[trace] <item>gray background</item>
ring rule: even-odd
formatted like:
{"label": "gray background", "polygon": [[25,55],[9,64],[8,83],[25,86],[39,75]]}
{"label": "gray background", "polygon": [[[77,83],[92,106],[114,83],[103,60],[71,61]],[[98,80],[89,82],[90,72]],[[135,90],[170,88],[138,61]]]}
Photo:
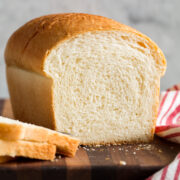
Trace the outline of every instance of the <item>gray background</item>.
{"label": "gray background", "polygon": [[86,13],[97,14],[111,18],[123,23],[131,26],[144,33],[153,39],[160,47],[164,51],[168,64],[168,68],[166,74],[161,81],[161,91],[175,84],[180,82],[180,35],[180,0],[28,0],[0,0],[0,98],[9,97],[6,83],[4,57],[3,57],[5,45],[9,37],[12,33],[16,29],[27,21],[33,18],[46,14],[54,13],[71,12],[82,12]]}

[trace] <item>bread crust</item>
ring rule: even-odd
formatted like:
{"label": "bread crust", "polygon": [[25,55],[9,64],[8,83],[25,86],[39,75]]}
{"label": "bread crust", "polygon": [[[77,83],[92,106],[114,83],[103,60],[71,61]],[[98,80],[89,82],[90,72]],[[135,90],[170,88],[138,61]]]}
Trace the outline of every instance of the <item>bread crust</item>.
{"label": "bread crust", "polygon": [[43,126],[51,129],[55,129],[55,121],[53,109],[53,100],[52,89],[53,83],[51,79],[47,78],[36,73],[24,70],[16,67],[9,66],[8,65],[6,69],[7,77],[8,87],[10,94],[11,101],[13,112],[15,119],[17,119],[25,122]]}
{"label": "bread crust", "polygon": [[30,142],[22,141],[6,141],[0,140],[0,156],[9,156],[13,157],[18,156],[27,157],[36,159],[49,160],[54,160],[56,151],[56,146],[54,145],[49,144],[45,143]]}
{"label": "bread crust", "polygon": [[162,76],[165,72],[166,66],[166,61],[164,56],[162,52],[154,42],[149,38],[143,34],[132,28],[128,26],[119,23],[111,19],[106,18],[101,16],[93,15],[78,13],[67,13],[65,14],[56,14],[44,16],[34,19],[30,21],[21,27],[12,35],[8,41],[5,51],[5,58],[7,66],[15,66],[32,71],[39,73],[45,76],[49,76],[44,72],[44,65],[46,58],[52,49],[62,42],[71,38],[77,35],[82,34],[87,32],[100,31],[107,31],[116,30],[125,33],[131,34],[144,39],[148,45],[151,51],[151,53],[154,57],[157,63],[161,67],[160,71]]}

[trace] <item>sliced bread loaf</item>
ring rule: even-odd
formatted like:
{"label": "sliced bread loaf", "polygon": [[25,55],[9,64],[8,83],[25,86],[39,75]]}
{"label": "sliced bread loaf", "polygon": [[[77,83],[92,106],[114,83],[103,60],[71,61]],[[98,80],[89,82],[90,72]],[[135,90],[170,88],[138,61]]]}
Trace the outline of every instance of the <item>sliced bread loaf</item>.
{"label": "sliced bread loaf", "polygon": [[14,115],[19,120],[47,127],[62,132],[69,133],[79,138],[82,144],[92,145],[93,144],[117,144],[127,142],[148,142],[153,139],[155,124],[157,117],[159,101],[160,78],[165,73],[166,67],[165,57],[160,49],[151,39],[134,29],[110,19],[99,16],[77,13],[71,13],[67,14],[57,14],[45,16],[32,20],[21,27],[9,38],[5,52],[5,56],[7,67],[7,79]]}
{"label": "sliced bread loaf", "polygon": [[49,129],[34,125],[25,123],[0,116],[0,139],[11,141],[16,141],[20,140],[36,142],[42,142],[56,145],[57,147],[57,152],[59,152],[59,153],[70,157],[75,155],[77,149],[79,144],[79,140],[70,136],[60,133],[57,132]]}

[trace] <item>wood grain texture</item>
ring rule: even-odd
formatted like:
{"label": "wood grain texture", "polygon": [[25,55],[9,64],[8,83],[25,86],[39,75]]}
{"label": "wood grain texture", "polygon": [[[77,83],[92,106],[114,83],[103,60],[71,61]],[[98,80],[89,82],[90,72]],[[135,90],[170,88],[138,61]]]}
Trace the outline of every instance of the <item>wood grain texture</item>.
{"label": "wood grain texture", "polygon": [[[79,180],[84,179],[82,180],[104,179],[102,180],[129,179],[138,180],[146,178],[172,161],[180,150],[180,145],[168,142],[161,139],[157,137],[155,137],[154,141],[149,144],[123,145],[115,146],[87,147],[80,147],[75,157],[73,158],[67,158],[63,157],[59,158],[52,162],[48,161],[42,161],[23,158],[18,158],[17,160],[4,164],[0,164],[0,179],[8,179],[27,180],[31,179],[36,180],[46,179],[71,180]],[[12,114],[11,105],[9,100],[0,100],[0,114],[7,117],[13,117]],[[126,162],[126,165],[122,165],[122,162]]]}
{"label": "wood grain texture", "polygon": [[87,180],[91,180],[91,165],[88,156],[86,152],[83,148],[80,148],[77,152],[75,157],[73,158],[65,158],[67,169],[67,180],[82,180],[86,179]]}

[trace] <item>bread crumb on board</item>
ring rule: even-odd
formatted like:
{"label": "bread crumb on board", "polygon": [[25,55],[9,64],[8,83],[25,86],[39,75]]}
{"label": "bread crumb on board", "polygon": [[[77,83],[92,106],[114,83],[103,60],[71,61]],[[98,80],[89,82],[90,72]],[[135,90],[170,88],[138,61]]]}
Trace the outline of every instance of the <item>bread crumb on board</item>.
{"label": "bread crumb on board", "polygon": [[120,161],[119,164],[121,165],[125,165],[128,164],[124,161]]}
{"label": "bread crumb on board", "polygon": [[62,156],[60,155],[56,155],[55,160],[54,158],[53,162],[57,162],[58,160],[62,158]]}
{"label": "bread crumb on board", "polygon": [[[131,154],[135,156],[139,153],[137,152],[143,150],[148,151],[152,151],[152,150],[157,152],[158,153],[163,153],[163,150],[161,149],[157,146],[153,144],[138,144],[134,145],[131,144],[127,145],[120,145],[116,147],[112,146],[113,147],[109,150],[112,152],[118,152],[116,151],[122,152],[127,154]],[[92,152],[94,151],[103,152],[107,150],[106,147],[100,145],[100,146],[97,145],[93,147],[85,146],[81,146],[84,150]],[[173,149],[173,146],[169,147],[172,149]]]}
{"label": "bread crumb on board", "polygon": [[160,153],[162,153],[162,150],[160,149],[157,151]]}

